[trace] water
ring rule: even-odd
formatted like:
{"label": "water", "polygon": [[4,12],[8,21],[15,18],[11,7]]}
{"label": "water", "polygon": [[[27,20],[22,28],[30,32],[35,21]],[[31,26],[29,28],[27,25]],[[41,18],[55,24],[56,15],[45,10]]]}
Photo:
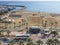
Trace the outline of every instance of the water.
{"label": "water", "polygon": [[[47,2],[49,1],[41,2],[43,1],[37,2],[39,1],[35,2],[31,1],[33,2],[29,1],[31,2],[24,1],[26,2],[20,1],[21,2],[16,1],[18,2],[12,1],[14,2],[6,1],[0,1],[0,4],[4,4],[8,5],[6,4],[11,5],[19,5],[26,6],[26,9],[25,10],[38,12],[47,12],[56,13],[60,13],[60,2],[56,1],[58,2],[52,2],[54,1],[50,2],[52,1]],[[19,9],[18,7],[17,9]]]}

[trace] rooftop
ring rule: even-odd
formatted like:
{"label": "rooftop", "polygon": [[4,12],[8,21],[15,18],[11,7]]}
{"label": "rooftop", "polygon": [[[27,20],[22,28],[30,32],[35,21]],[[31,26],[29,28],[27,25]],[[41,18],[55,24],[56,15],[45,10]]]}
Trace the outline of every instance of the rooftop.
{"label": "rooftop", "polygon": [[20,18],[22,16],[17,14],[16,16],[16,14],[12,14],[8,16],[11,17],[16,17]]}

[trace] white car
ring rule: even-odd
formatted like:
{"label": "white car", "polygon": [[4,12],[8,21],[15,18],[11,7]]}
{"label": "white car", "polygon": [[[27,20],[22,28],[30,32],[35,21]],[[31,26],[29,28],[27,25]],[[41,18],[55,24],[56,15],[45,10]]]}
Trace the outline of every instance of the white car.
{"label": "white car", "polygon": [[45,29],[44,32],[45,35],[49,36],[51,33],[52,32],[48,29]]}

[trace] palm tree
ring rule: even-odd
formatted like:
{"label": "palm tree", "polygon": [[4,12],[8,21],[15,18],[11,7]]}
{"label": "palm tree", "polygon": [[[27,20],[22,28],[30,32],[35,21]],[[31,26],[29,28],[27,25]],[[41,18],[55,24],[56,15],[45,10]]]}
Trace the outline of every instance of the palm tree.
{"label": "palm tree", "polygon": [[44,16],[41,16],[42,28],[44,25],[43,21],[45,20],[43,20]]}
{"label": "palm tree", "polygon": [[53,45],[53,40],[52,39],[48,39],[46,43],[48,44],[46,45]]}
{"label": "palm tree", "polygon": [[0,11],[0,16],[4,14],[4,13]]}
{"label": "palm tree", "polygon": [[56,29],[58,22],[55,22],[55,29]]}
{"label": "palm tree", "polygon": [[1,30],[0,33],[0,37],[1,37],[3,32],[5,31],[3,30]]}
{"label": "palm tree", "polygon": [[8,38],[11,31],[7,30]]}
{"label": "palm tree", "polygon": [[45,21],[44,23],[44,27],[45,29],[47,25],[47,21]]}
{"label": "palm tree", "polygon": [[36,43],[38,44],[36,45],[40,45],[44,43],[40,40],[39,39]]}
{"label": "palm tree", "polygon": [[15,41],[13,40],[12,39],[9,43],[9,45],[14,45]]}
{"label": "palm tree", "polygon": [[53,23],[51,21],[51,26],[50,30],[52,31],[52,29]]}
{"label": "palm tree", "polygon": [[0,19],[0,25],[1,27],[1,23],[3,20],[4,19]]}
{"label": "palm tree", "polygon": [[32,42],[28,42],[27,45],[36,45]]}
{"label": "palm tree", "polygon": [[21,26],[21,22],[19,22],[19,28]]}
{"label": "palm tree", "polygon": [[24,22],[24,19],[22,19],[22,26]]}
{"label": "palm tree", "polygon": [[0,38],[2,35],[2,31],[0,31]]}
{"label": "palm tree", "polygon": [[9,28],[11,28],[11,23],[13,22],[9,21],[8,20]]}
{"label": "palm tree", "polygon": [[14,21],[13,25],[14,23],[14,27],[15,29],[15,24],[16,24]]}
{"label": "palm tree", "polygon": [[59,34],[58,33],[57,31],[52,31],[53,37],[55,37]]}
{"label": "palm tree", "polygon": [[33,43],[31,38],[28,38],[27,41],[27,45],[36,45]]}
{"label": "palm tree", "polygon": [[32,42],[32,40],[33,39],[29,38],[28,37],[27,42]]}
{"label": "palm tree", "polygon": [[26,21],[26,29],[28,29],[28,23]]}
{"label": "palm tree", "polygon": [[5,28],[7,28],[8,25],[8,21],[3,21],[1,22],[5,24]]}
{"label": "palm tree", "polygon": [[22,40],[20,41],[19,42],[20,45],[24,45],[24,43]]}
{"label": "palm tree", "polygon": [[27,42],[28,42],[27,45],[35,45],[30,37],[29,39],[28,37]]}
{"label": "palm tree", "polygon": [[54,45],[56,45],[60,43],[60,41],[57,39],[52,40],[54,41]]}

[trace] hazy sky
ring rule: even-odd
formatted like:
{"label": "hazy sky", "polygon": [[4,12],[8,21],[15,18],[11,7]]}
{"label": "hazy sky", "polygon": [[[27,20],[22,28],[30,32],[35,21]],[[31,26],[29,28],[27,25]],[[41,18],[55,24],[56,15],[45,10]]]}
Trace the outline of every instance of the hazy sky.
{"label": "hazy sky", "polygon": [[60,1],[60,0],[0,0],[1,1]]}

